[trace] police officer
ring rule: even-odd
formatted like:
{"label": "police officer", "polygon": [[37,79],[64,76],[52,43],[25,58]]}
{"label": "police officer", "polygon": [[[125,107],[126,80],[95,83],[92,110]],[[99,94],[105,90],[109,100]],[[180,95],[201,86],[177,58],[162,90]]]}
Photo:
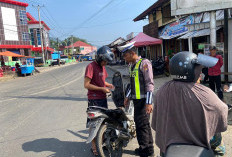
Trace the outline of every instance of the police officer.
{"label": "police officer", "polygon": [[124,58],[126,62],[130,64],[130,79],[131,87],[127,92],[126,97],[124,101],[124,105],[127,106],[129,102],[129,99],[132,99],[134,104],[135,109],[134,112],[134,119],[136,126],[137,140],[139,144],[139,148],[135,149],[135,153],[141,157],[147,157],[154,156],[154,152],[153,141],[150,124],[149,121],[150,116],[149,115],[152,111],[153,110],[152,101],[152,95],[154,88],[153,73],[152,66],[150,61],[142,58],[136,54],[136,49],[134,46],[134,42],[118,47],[118,48],[123,54],[123,58]]}

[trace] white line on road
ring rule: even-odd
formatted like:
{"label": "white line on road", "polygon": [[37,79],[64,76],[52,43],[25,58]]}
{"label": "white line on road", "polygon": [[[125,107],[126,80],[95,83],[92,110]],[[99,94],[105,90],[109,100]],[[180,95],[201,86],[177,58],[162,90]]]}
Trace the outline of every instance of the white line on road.
{"label": "white line on road", "polygon": [[[75,79],[65,84],[55,87],[45,90],[35,93],[26,95],[29,96],[31,96],[43,93],[45,93],[52,90],[58,89],[62,87],[66,86],[74,82],[79,80],[80,79],[84,76],[85,69],[83,67],[82,75]],[[18,99],[19,98],[10,98],[12,99],[1,100],[0,102],[3,102],[10,101]]]}

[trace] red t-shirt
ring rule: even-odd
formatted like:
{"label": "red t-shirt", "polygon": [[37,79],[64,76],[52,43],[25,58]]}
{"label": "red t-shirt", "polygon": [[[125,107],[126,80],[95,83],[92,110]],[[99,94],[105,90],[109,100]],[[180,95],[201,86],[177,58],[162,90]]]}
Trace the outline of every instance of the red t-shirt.
{"label": "red t-shirt", "polygon": [[[95,62],[90,63],[86,68],[85,77],[87,77],[91,79],[91,80],[90,84],[100,87],[105,87],[105,80],[108,76],[107,72],[105,68],[100,66],[94,61]],[[88,90],[88,99],[104,99],[106,98],[106,94],[104,92],[100,91],[92,90]]]}
{"label": "red t-shirt", "polygon": [[221,68],[223,65],[223,59],[221,55],[216,55],[215,57],[219,59],[216,65],[215,66],[208,69],[208,75],[211,76],[216,76],[221,75]]}

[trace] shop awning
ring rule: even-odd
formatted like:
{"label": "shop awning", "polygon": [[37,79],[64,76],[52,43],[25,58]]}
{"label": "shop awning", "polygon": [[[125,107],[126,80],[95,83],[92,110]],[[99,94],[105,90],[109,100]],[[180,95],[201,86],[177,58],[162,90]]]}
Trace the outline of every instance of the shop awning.
{"label": "shop awning", "polygon": [[156,45],[162,44],[162,40],[155,38],[149,36],[141,32],[142,33],[140,33],[132,40],[130,41],[133,42],[135,41],[135,44],[133,44],[137,47],[145,46]]}
{"label": "shop awning", "polygon": [[[210,35],[210,29],[203,29],[201,30],[197,30],[189,32],[182,36],[177,39],[185,39],[197,37],[206,36]],[[218,30],[222,27],[218,27],[216,29]]]}
{"label": "shop awning", "polygon": [[4,51],[6,52],[0,52],[0,56],[4,56],[17,57],[26,57],[24,55],[20,55],[9,51]]}

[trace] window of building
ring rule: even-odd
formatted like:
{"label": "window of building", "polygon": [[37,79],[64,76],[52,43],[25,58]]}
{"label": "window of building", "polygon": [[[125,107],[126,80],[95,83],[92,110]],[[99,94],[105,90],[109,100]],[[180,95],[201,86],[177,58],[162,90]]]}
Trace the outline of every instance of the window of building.
{"label": "window of building", "polygon": [[29,41],[30,40],[29,35],[29,33],[28,32],[24,32],[23,31],[22,36],[23,41]]}
{"label": "window of building", "polygon": [[35,45],[35,40],[34,33],[34,29],[31,29],[29,30],[30,32],[31,44],[34,45]]}
{"label": "window of building", "polygon": [[21,25],[27,25],[27,20],[26,11],[24,10],[19,10],[20,22]]}
{"label": "window of building", "polygon": [[37,32],[37,37],[38,45],[41,45],[41,40],[40,29],[38,27]]}

